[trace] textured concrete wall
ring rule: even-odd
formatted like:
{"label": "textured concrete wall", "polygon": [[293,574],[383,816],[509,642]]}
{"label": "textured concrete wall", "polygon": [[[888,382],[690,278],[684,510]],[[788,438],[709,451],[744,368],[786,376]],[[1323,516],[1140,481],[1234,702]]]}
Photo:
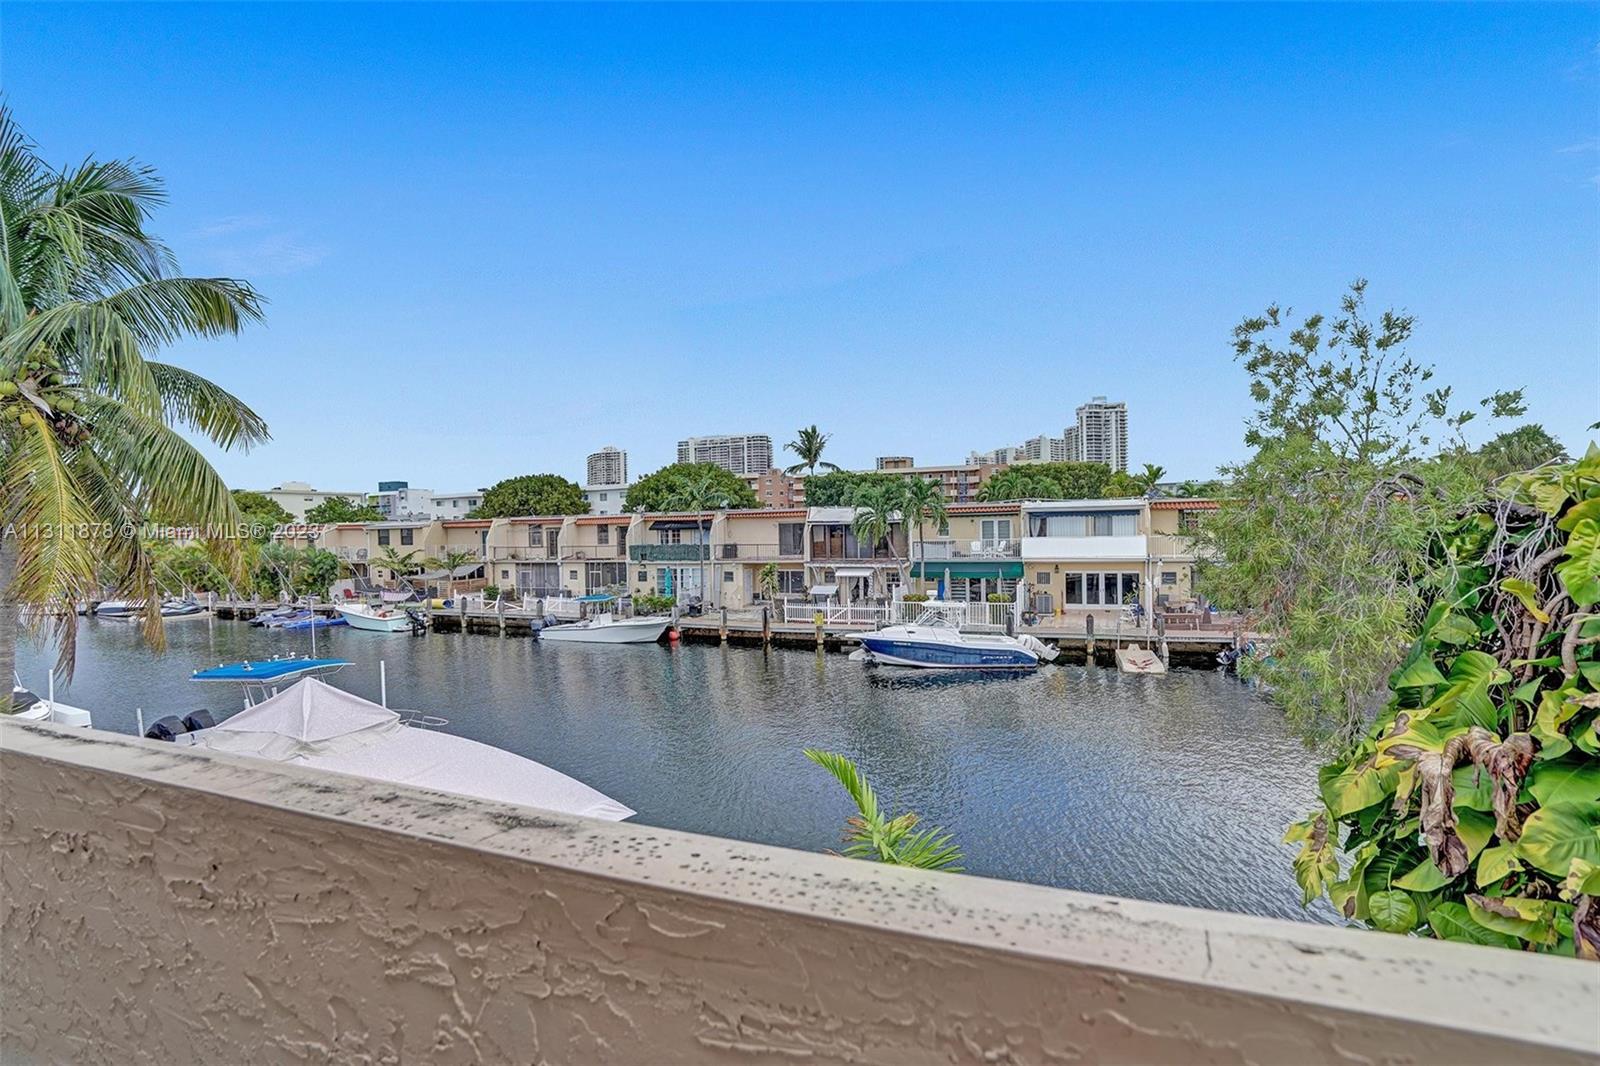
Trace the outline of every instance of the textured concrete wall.
{"label": "textured concrete wall", "polygon": [[110,736],[0,721],[0,1022],[5,1060],[129,1063],[392,1062],[700,1063],[813,1060],[864,1062],[1461,1063],[1594,1061],[1600,966],[1120,900],[952,875],[926,874],[637,826],[590,822]]}

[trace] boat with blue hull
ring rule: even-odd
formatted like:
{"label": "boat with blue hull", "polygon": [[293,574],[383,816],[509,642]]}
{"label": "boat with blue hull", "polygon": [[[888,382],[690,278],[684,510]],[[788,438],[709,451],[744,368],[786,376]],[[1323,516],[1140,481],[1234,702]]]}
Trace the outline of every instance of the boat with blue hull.
{"label": "boat with blue hull", "polygon": [[862,651],[858,653],[866,663],[931,669],[1006,670],[1030,670],[1057,657],[1056,649],[1029,635],[1014,637],[999,633],[971,632],[962,629],[934,604],[913,623],[889,626],[861,636]]}

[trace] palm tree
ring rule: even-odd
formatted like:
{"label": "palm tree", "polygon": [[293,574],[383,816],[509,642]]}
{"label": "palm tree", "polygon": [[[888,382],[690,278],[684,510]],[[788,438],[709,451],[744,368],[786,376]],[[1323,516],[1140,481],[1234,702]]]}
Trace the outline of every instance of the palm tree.
{"label": "palm tree", "polygon": [[799,429],[797,439],[786,444],[784,449],[792,451],[799,457],[800,461],[786,469],[787,474],[795,474],[804,469],[810,474],[815,474],[817,466],[832,471],[841,470],[838,465],[821,460],[823,453],[830,436],[821,432],[817,425],[813,425]]}
{"label": "palm tree", "polygon": [[897,550],[893,535],[895,524],[905,521],[905,482],[897,482],[890,484],[864,484],[851,498],[856,511],[852,527],[858,544],[865,544],[874,549],[881,542],[886,542],[901,578],[902,588],[909,584],[906,568]]}
{"label": "palm tree", "polygon": [[926,568],[924,524],[944,525],[948,516],[947,504],[941,485],[936,479],[914,478],[907,482],[904,491],[904,513],[907,521],[915,523],[918,547],[917,557],[919,561],[918,577],[925,582]]}
{"label": "palm tree", "polygon": [[[684,483],[667,499],[667,506],[674,511],[696,513],[730,508],[732,501],[727,493],[711,475],[700,475]],[[700,594],[703,602],[709,604],[708,590],[706,586],[706,558],[709,550],[703,546],[699,552]]]}
{"label": "palm tree", "polygon": [[[159,595],[154,563],[140,529],[147,520],[214,530],[238,527],[241,515],[223,480],[180,430],[195,432],[222,448],[247,447],[269,439],[265,423],[241,401],[202,376],[149,358],[156,349],[181,339],[232,334],[261,317],[260,298],[248,284],[233,279],[181,277],[169,249],[144,228],[150,214],[166,197],[155,172],[134,162],[89,160],[61,171],[44,164],[8,109],[0,107],[0,524],[10,533],[0,540],[0,677],[12,677],[19,621],[52,629],[63,671],[72,669],[76,618],[72,604],[103,593],[97,567],[110,578],[112,591],[149,602]],[[211,542],[219,562],[242,575],[239,541],[219,536]],[[146,611],[145,635],[158,648],[164,640],[158,611]],[[9,686],[0,686],[0,710],[10,707]]]}
{"label": "palm tree", "polygon": [[848,792],[859,813],[846,820],[844,856],[879,861],[887,864],[960,873],[963,855],[951,834],[938,827],[915,830],[920,818],[912,811],[891,819],[883,813],[874,790],[852,761],[839,754],[813,749],[804,749],[806,757],[832,774]]}
{"label": "palm tree", "polygon": [[431,556],[424,559],[422,564],[425,568],[445,571],[446,588],[453,591],[455,580],[455,572],[459,569],[480,561],[477,553],[461,549],[448,549],[439,556]]}
{"label": "palm tree", "polygon": [[378,558],[372,561],[373,565],[387,570],[393,578],[399,580],[420,570],[424,564],[418,560],[419,550],[415,549],[401,554],[393,546],[384,546]]}
{"label": "palm tree", "polygon": [[1142,485],[1142,491],[1147,494],[1151,492],[1159,481],[1167,474],[1164,467],[1155,464],[1145,463],[1141,472],[1135,476],[1137,481]]}

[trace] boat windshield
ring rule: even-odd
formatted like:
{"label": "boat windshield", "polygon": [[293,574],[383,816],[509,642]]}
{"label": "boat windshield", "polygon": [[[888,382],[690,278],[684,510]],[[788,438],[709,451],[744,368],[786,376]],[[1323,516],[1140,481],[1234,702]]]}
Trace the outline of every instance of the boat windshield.
{"label": "boat windshield", "polygon": [[965,612],[965,604],[929,602],[924,605],[924,609],[914,624],[922,626],[955,629],[959,629]]}

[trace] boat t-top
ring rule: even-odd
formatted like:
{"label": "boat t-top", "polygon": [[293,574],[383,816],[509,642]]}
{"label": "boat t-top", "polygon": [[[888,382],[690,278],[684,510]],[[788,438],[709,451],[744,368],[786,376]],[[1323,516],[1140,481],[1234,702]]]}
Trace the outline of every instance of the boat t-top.
{"label": "boat t-top", "polygon": [[961,629],[955,613],[966,605],[930,601],[914,623],[888,626],[861,636],[862,651],[858,653],[866,663],[920,668],[998,670],[1032,669],[1056,658],[1058,650],[1027,634],[1015,637],[1000,633],[972,632]]}
{"label": "boat t-top", "polygon": [[604,643],[652,643],[660,639],[672,619],[664,616],[617,618],[609,608],[617,598],[610,594],[591,594],[576,599],[586,610],[594,609],[598,612],[580,621],[544,627],[537,632],[541,641]]}
{"label": "boat t-top", "polygon": [[289,656],[227,663],[191,673],[191,681],[218,682],[240,685],[243,690],[245,707],[251,706],[276,694],[280,689],[308,676],[324,677],[350,665],[348,660]]}

